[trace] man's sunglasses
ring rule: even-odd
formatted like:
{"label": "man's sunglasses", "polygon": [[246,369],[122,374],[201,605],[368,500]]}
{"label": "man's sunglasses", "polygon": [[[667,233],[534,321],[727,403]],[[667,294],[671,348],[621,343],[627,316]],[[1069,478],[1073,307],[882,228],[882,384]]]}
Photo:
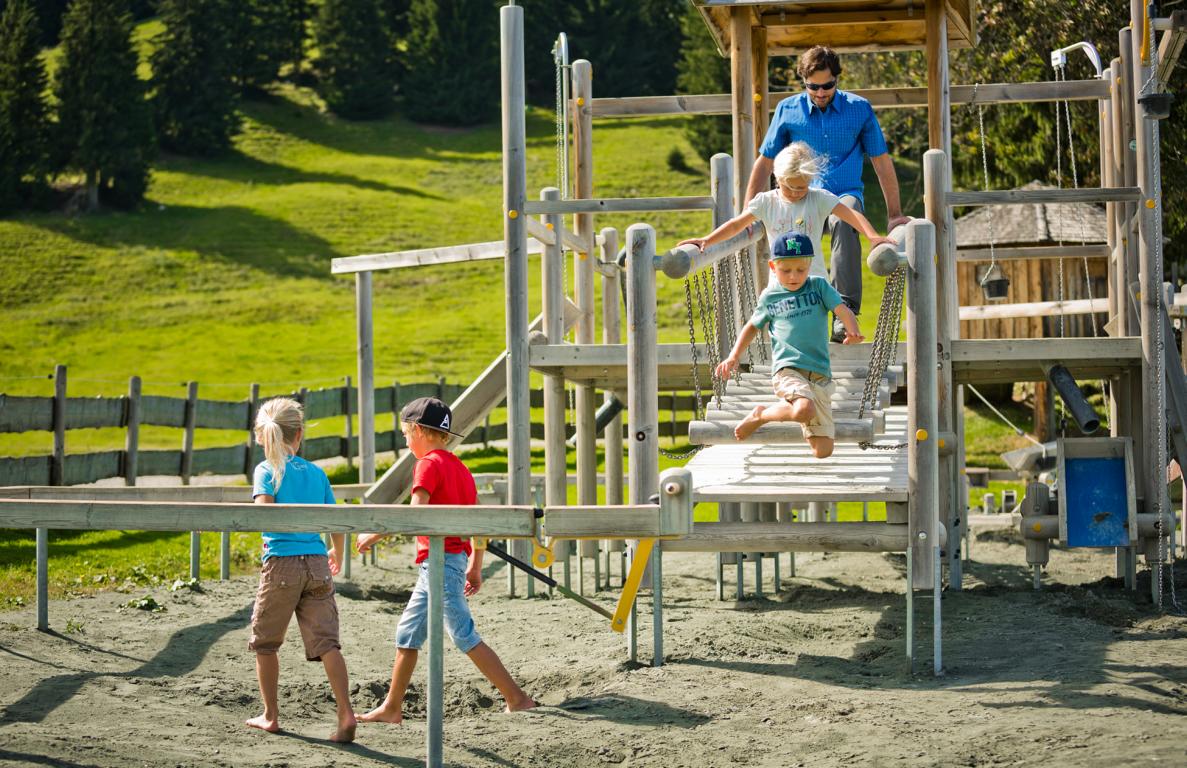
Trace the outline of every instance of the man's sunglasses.
{"label": "man's sunglasses", "polygon": [[826,90],[831,90],[835,88],[837,84],[837,80],[835,79],[822,84],[807,82],[806,81],[805,86],[810,91]]}

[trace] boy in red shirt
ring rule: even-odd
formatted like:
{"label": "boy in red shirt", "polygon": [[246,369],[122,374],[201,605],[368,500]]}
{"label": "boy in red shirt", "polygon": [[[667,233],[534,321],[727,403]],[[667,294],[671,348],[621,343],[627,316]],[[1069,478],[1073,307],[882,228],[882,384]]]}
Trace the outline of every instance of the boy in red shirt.
{"label": "boy in red shirt", "polygon": [[[411,503],[415,505],[473,505],[477,503],[476,486],[468,469],[448,448],[452,415],[449,409],[441,400],[426,397],[409,402],[401,412],[401,428],[408,446],[418,460],[414,472]],[[484,549],[472,548],[470,542],[457,537],[446,537],[445,542],[445,566],[443,608],[445,628],[459,650],[466,654],[504,697],[507,711],[520,711],[537,705],[515,682],[498,657],[478,636],[465,598],[477,593],[482,583],[481,569]],[[428,568],[429,538],[417,537],[416,563],[421,565],[417,583],[399,622],[396,633],[397,650],[393,666],[391,685],[383,704],[357,718],[364,722],[401,723],[403,699],[427,633],[428,613]],[[364,553],[385,534],[365,534],[358,537],[357,550]]]}

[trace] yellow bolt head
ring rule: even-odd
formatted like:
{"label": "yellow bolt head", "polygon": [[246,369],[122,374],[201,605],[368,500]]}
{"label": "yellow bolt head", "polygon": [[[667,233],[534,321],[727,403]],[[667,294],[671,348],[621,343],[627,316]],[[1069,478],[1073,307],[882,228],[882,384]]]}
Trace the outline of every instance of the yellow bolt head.
{"label": "yellow bolt head", "polygon": [[922,442],[926,441],[929,436],[927,430],[922,428],[917,430],[915,435],[918,442]]}
{"label": "yellow bolt head", "polygon": [[937,442],[938,447],[942,449],[943,448],[945,447],[946,443],[944,439],[940,438]]}
{"label": "yellow bolt head", "polygon": [[547,229],[552,230],[554,229],[554,225],[551,223],[547,223],[546,226]]}
{"label": "yellow bolt head", "polygon": [[508,212],[508,217],[512,219],[516,219],[518,216],[518,211],[513,209]]}
{"label": "yellow bolt head", "polygon": [[1041,531],[1041,524],[1036,522],[1032,527],[1032,530],[1036,533],[1042,532]]}
{"label": "yellow bolt head", "polygon": [[759,103],[761,102],[763,98],[761,93],[757,92],[753,94],[753,99],[755,103]]}
{"label": "yellow bolt head", "polygon": [[1145,206],[1149,209],[1154,209],[1155,205],[1155,201],[1152,199],[1147,199],[1145,202]]}
{"label": "yellow bolt head", "polygon": [[576,100],[577,105],[580,107],[580,106],[584,106],[585,101],[583,97],[578,97]]}

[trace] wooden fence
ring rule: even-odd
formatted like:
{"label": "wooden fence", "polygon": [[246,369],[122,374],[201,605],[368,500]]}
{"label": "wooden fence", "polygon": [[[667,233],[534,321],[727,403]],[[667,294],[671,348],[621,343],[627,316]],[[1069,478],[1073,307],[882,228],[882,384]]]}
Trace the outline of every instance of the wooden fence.
{"label": "wooden fence", "polygon": [[[189,382],[186,398],[141,394],[140,377],[131,376],[128,394],[117,397],[67,397],[67,372],[65,366],[56,367],[54,397],[14,396],[0,393],[0,433],[47,431],[54,432],[53,454],[24,457],[0,457],[0,486],[25,485],[79,485],[122,476],[127,485],[135,485],[137,477],[151,475],[180,476],[186,485],[194,474],[244,475],[250,480],[254,468],[263,458],[262,448],[254,444],[251,429],[259,404],[275,397],[289,396],[302,402],[309,421],[344,416],[344,434],[309,438],[302,445],[300,455],[309,460],[358,457],[359,441],[350,420],[357,410],[358,387],[350,386],[349,376],[342,387],[299,390],[285,395],[259,396],[259,385],[252,385],[248,399],[232,401],[198,399],[199,383]],[[401,405],[421,396],[434,396],[451,403],[467,387],[441,381],[393,385],[375,389],[375,412],[398,415]],[[126,428],[125,449],[67,455],[65,432],[89,428]],[[688,421],[677,419],[677,413],[693,411],[694,397],[674,393],[660,396],[660,410],[671,418],[660,424],[661,437],[686,437]],[[178,450],[139,449],[139,429],[143,424],[183,429],[182,447]],[[244,441],[234,445],[194,449],[194,431],[200,429],[243,430]],[[465,444],[486,444],[507,439],[507,426],[489,420],[466,437]],[[406,448],[402,434],[397,429],[375,432],[375,451],[398,451]],[[531,390],[531,407],[543,407],[543,391]],[[543,439],[543,425],[532,424],[532,438]]]}

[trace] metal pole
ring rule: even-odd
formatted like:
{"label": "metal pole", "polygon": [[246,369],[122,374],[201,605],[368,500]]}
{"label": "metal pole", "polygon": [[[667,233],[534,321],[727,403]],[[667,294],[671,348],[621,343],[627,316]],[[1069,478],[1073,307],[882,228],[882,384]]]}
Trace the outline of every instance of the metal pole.
{"label": "metal pole", "polygon": [[48,630],[48,528],[37,528],[35,538],[36,575],[37,629],[42,630]]}
{"label": "metal pole", "polygon": [[[566,392],[564,377],[557,375],[543,376],[544,400],[545,463],[545,504],[549,506],[562,506],[567,504]],[[545,246],[541,259],[541,286],[543,306],[543,329],[549,344],[564,344],[565,320],[564,316],[565,290],[563,279],[565,254],[560,234],[564,217],[559,214],[548,214],[542,218],[556,236],[554,244]],[[553,552],[557,559],[566,562],[570,552],[570,542],[557,541]],[[541,200],[552,201],[561,199],[560,190],[549,186],[540,193]],[[569,587],[568,571],[566,567],[564,582],[565,588]]]}
{"label": "metal pole", "polygon": [[[610,420],[604,431],[605,500],[607,505],[622,505],[624,497],[623,447],[623,419],[620,411]],[[603,344],[621,344],[621,333],[620,270],[609,270],[602,275],[602,310]],[[601,230],[601,260],[606,263],[613,263],[617,257],[618,247],[618,233],[616,229],[608,227]],[[610,552],[621,552],[624,546],[622,540],[616,539],[604,542],[607,554],[605,579],[608,588],[610,579]],[[606,402],[618,397],[619,393],[609,391],[603,394]]]}
{"label": "metal pole", "polygon": [[526,149],[523,34],[523,8],[518,6],[504,6],[500,11],[502,122],[502,145],[504,192],[503,201],[506,254],[505,262],[507,371],[508,466],[509,503],[519,505],[529,504],[531,499],[530,472],[530,415],[528,339],[528,298],[526,220],[522,213],[526,200]]}
{"label": "metal pole", "polygon": [[444,536],[434,536],[430,538],[429,567],[429,618],[428,641],[428,675],[426,716],[428,729],[427,734],[427,766],[441,766],[443,762],[443,643]]}

